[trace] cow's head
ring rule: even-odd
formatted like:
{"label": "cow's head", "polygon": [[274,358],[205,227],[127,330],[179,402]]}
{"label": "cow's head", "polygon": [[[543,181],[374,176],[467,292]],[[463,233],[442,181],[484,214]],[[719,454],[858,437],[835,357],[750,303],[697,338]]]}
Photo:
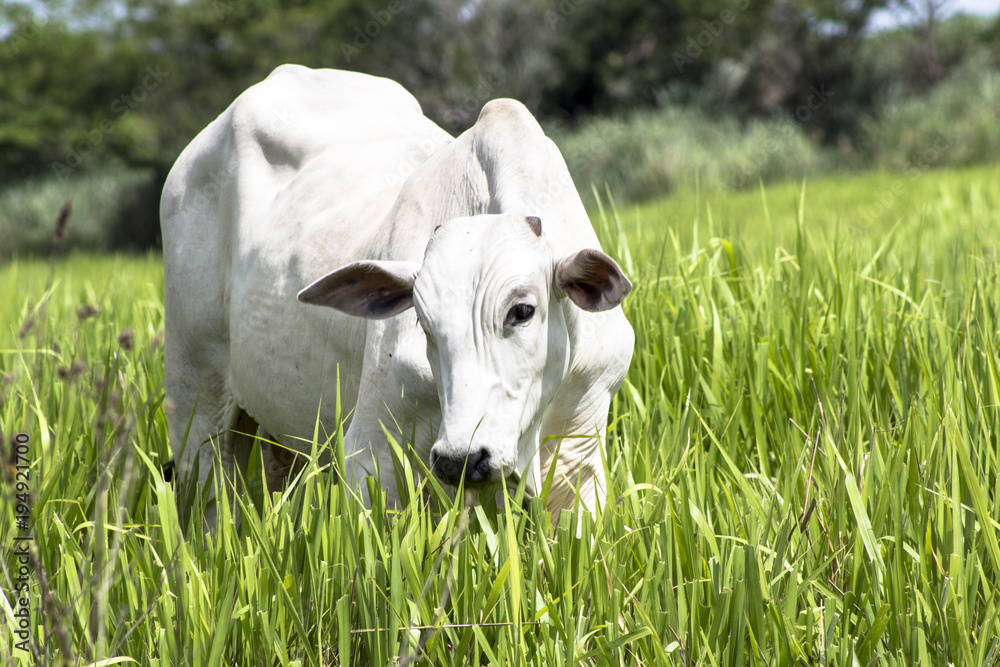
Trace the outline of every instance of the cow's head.
{"label": "cow's head", "polygon": [[361,261],[339,268],[300,292],[299,301],[331,307],[349,314],[372,319],[389,318],[413,306],[427,340],[427,357],[437,386],[442,421],[430,454],[430,467],[443,481],[456,486],[463,478],[468,486],[503,480],[513,473],[527,474],[536,458],[542,413],[568,369],[570,360],[568,324],[560,301],[566,298],[582,310],[596,312],[617,307],[632,287],[614,260],[598,250],[585,249],[564,257],[555,257],[538,219],[503,214],[454,219],[437,228],[427,246],[423,262]]}

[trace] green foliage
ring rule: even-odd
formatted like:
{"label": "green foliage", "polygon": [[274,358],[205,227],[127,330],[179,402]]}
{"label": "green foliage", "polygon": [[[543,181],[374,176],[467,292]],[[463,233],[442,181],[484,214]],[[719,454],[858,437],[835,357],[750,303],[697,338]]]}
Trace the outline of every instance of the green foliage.
{"label": "green foliage", "polygon": [[[290,493],[264,495],[251,468],[250,491],[222,504],[218,532],[203,540],[199,499],[163,481],[159,468],[170,456],[162,402],[162,275],[156,255],[140,259],[73,257],[62,263],[14,262],[0,271],[1,441],[20,431],[31,438],[32,527],[38,544],[29,585],[36,640],[48,656],[97,664],[384,665],[412,656],[418,664],[602,665],[885,664],[995,664],[1000,626],[1000,572],[997,434],[1000,279],[994,254],[1000,240],[1000,169],[916,174],[877,216],[867,207],[898,191],[899,175],[875,174],[757,192],[682,197],[628,212],[598,214],[598,233],[636,283],[625,310],[638,335],[633,366],[612,407],[608,442],[609,502],[593,521],[564,514],[552,526],[540,503],[450,501],[435,483],[409,483],[418,463],[394,448],[409,503],[398,512],[386,511],[377,493],[373,509],[365,511],[314,455]],[[8,478],[0,506],[0,543],[10,546],[17,531]],[[0,646],[5,661],[13,644],[8,633]],[[865,225],[849,213],[856,209],[871,213]],[[0,610],[12,622],[9,596]],[[32,661],[18,652],[13,665]]]}
{"label": "green foliage", "polygon": [[577,186],[583,191],[595,185],[602,190],[606,186],[625,202],[656,199],[678,191],[693,191],[698,184],[709,189],[726,188],[741,189],[760,180],[773,181],[794,179],[828,170],[834,162],[833,157],[810,141],[795,118],[754,121],[744,126],[734,117],[709,117],[694,107],[670,107],[657,111],[640,111],[618,118],[599,118],[570,131],[554,128],[549,133],[560,148]]}
{"label": "green foliage", "polygon": [[732,114],[713,112],[700,105],[671,105],[655,110],[641,110],[618,116],[596,118],[571,128],[552,124],[547,131],[558,145],[580,190],[609,188],[621,202],[640,202],[702,189],[752,190],[760,183],[786,182],[849,169],[860,163],[897,171],[896,177],[905,181],[934,167],[982,164],[1000,160],[1000,134],[994,130],[1000,109],[1000,70],[988,62],[982,51],[977,58],[965,62],[926,95],[894,95],[877,116],[864,117],[855,141],[847,141],[837,150],[813,141],[814,119],[808,114],[742,121]]}
{"label": "green foliage", "polygon": [[157,245],[159,234],[158,203],[162,180],[154,168],[138,169],[117,165],[107,165],[101,168],[82,171],[67,178],[46,176],[0,190],[0,261],[5,261],[16,255],[43,255],[53,248],[54,227],[61,207],[69,200],[72,207],[65,238],[59,243],[78,249],[94,251],[141,250]]}
{"label": "green foliage", "polygon": [[[989,19],[958,14],[934,26],[933,38],[929,43],[921,29],[899,29],[882,31],[871,35],[862,42],[856,52],[855,86],[870,90],[872,104],[876,110],[888,104],[925,94],[957,70],[973,67],[988,68],[1000,65],[1000,54],[997,49],[997,30],[1000,25],[1000,16]],[[936,77],[932,76],[927,60],[930,55],[936,62]]]}
{"label": "green foliage", "polygon": [[[187,2],[82,0],[0,4],[4,28],[0,30],[0,178],[5,184],[43,173],[71,174],[115,158],[136,166],[166,168],[188,142],[242,92],[284,62],[347,69],[393,78],[413,92],[429,116],[453,133],[472,125],[484,101],[498,97],[517,97],[545,120],[576,123],[595,114],[621,114],[669,102],[734,114],[741,122],[797,115],[805,105],[811,117],[804,131],[810,141],[859,149],[864,118],[879,118],[885,105],[903,96],[923,95],[955,70],[983,55],[993,68],[1000,58],[993,24],[960,16],[936,23],[933,30],[904,29],[871,36],[864,31],[870,14],[890,0],[810,0],[804,2],[713,0],[654,3],[631,0],[609,3],[540,0],[468,2],[461,0],[191,0]],[[817,107],[814,89],[834,91]]]}
{"label": "green foliage", "polygon": [[149,107],[163,101],[165,76],[133,42],[110,40],[101,32],[71,30],[54,18],[26,20],[14,26],[12,34],[0,46],[0,151],[0,178],[8,182],[39,174],[71,175],[113,155],[134,165],[149,165],[161,159],[163,150],[156,114]]}
{"label": "green foliage", "polygon": [[903,99],[887,106],[882,119],[870,125],[868,144],[877,162],[890,168],[903,169],[917,165],[951,164],[962,165],[982,163],[997,159],[1000,154],[1000,137],[996,131],[996,120],[1000,111],[1000,69],[992,69],[979,63],[967,63],[924,97]]}

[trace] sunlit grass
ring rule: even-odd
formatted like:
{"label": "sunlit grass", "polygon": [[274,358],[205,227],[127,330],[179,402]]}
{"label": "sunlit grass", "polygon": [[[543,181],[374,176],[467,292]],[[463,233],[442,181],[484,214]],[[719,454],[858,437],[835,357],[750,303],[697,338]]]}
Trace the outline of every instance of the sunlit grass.
{"label": "sunlit grass", "polygon": [[[158,258],[70,258],[56,262],[49,293],[49,264],[26,260],[0,269],[0,370],[4,377],[0,431],[30,435],[34,533],[39,547],[30,586],[37,651],[84,664],[122,656],[144,665],[485,664],[745,665],[996,664],[1000,653],[1000,462],[998,458],[1000,283],[993,249],[1000,230],[1000,177],[986,168],[919,175],[884,217],[856,226],[848,213],[892,185],[892,175],[842,178],[746,193],[676,200],[594,216],[605,247],[618,258],[636,283],[625,310],[638,335],[633,366],[613,405],[608,445],[609,503],[594,521],[563,515],[553,528],[540,503],[453,502],[429,483],[405,491],[413,500],[399,513],[366,509],[320,465],[308,464],[293,492],[265,498],[258,484],[236,498],[243,520],[237,528],[225,503],[217,533],[203,541],[199,504],[163,481],[159,468],[170,456],[162,403],[162,275]],[[3,612],[13,628],[9,573],[14,565],[14,497],[7,494],[0,505],[0,543],[6,550]],[[419,465],[397,448],[399,475]],[[4,664],[17,639],[4,634]],[[100,312],[82,319],[77,309],[89,304]],[[35,664],[27,654],[14,652],[15,663]]]}

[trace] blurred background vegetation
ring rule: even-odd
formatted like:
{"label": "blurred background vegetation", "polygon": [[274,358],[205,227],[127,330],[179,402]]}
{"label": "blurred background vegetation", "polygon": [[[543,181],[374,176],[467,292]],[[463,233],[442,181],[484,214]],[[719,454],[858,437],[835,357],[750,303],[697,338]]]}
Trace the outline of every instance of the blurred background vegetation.
{"label": "blurred background vegetation", "polygon": [[158,244],[157,196],[171,165],[185,145],[241,92],[282,63],[348,69],[394,78],[416,95],[427,115],[453,134],[471,126],[485,100],[506,96],[523,100],[559,144],[582,191],[607,188],[619,203],[649,200],[700,187],[742,189],[769,182],[864,168],[905,171],[997,161],[1000,155],[1000,19],[956,13],[947,0],[472,0],[0,0],[0,258],[46,250],[58,209],[72,196],[74,213],[66,243],[88,249],[150,248]]}

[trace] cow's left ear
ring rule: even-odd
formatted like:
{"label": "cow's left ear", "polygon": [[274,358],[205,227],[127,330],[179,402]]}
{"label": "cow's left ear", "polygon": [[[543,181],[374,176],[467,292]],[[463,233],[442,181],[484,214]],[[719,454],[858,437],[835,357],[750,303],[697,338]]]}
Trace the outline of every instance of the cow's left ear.
{"label": "cow's left ear", "polygon": [[619,305],[631,290],[631,284],[615,261],[603,252],[593,249],[585,249],[561,259],[556,263],[555,276],[556,286],[581,309],[592,312],[598,312],[611,309]]}
{"label": "cow's left ear", "polygon": [[330,307],[345,313],[369,319],[386,319],[412,307],[413,282],[420,265],[416,262],[382,261],[367,260],[355,262],[340,268],[323,277],[298,293],[298,300],[304,303]]}

